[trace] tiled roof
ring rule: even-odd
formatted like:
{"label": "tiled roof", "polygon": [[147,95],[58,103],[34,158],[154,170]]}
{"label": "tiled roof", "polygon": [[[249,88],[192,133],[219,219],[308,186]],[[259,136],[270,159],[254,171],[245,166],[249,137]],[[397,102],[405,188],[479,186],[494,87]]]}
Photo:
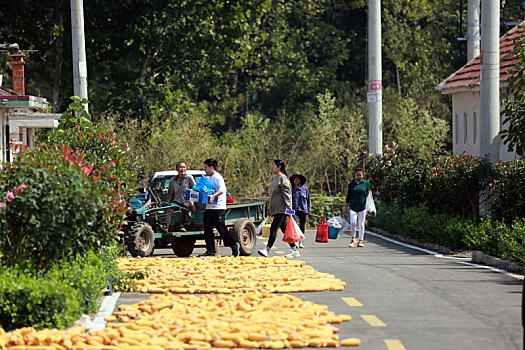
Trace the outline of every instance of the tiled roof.
{"label": "tiled roof", "polygon": [[[481,60],[480,56],[478,56],[469,62],[460,69],[454,73],[437,86],[438,90],[445,94],[450,92],[445,90],[458,89],[468,89],[479,88],[480,82],[480,66]],[[507,71],[515,66],[518,61],[519,60],[514,58],[513,52],[514,48],[514,40],[519,36],[525,34],[525,21],[522,21],[520,24],[513,28],[500,38],[500,82],[506,82],[510,75]]]}
{"label": "tiled roof", "polygon": [[0,94],[1,96],[10,95],[19,95],[19,94],[12,90],[6,87],[0,86]]}

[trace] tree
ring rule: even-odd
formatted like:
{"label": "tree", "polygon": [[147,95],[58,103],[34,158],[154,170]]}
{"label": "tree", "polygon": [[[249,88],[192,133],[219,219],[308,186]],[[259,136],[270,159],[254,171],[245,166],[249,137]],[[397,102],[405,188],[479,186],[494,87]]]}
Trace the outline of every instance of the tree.
{"label": "tree", "polygon": [[525,156],[525,97],[523,93],[525,85],[525,36],[521,35],[515,39],[514,56],[518,61],[514,67],[510,71],[511,75],[508,80],[508,84],[507,91],[502,93],[504,108],[504,115],[503,124],[508,126],[500,132],[501,136],[509,151],[515,150],[518,155]]}

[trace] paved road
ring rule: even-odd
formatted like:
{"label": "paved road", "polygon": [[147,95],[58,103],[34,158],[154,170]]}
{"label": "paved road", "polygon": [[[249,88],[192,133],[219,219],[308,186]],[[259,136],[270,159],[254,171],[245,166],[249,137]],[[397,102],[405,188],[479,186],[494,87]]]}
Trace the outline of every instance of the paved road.
{"label": "paved road", "polygon": [[[314,232],[307,232],[306,248],[301,250],[301,258],[319,271],[328,272],[347,282],[347,287],[341,292],[298,293],[294,295],[321,304],[326,304],[331,311],[352,315],[352,321],[338,325],[340,338],[357,337],[362,340],[361,349],[523,349],[523,331],[521,320],[522,281],[484,269],[459,264],[449,259],[438,258],[420,251],[398,245],[368,234],[365,238],[366,248],[348,248],[349,236],[342,235],[326,244],[314,243]],[[122,295],[116,304],[129,304],[144,299],[144,295]],[[276,246],[272,250],[272,255],[282,255],[289,252],[288,246],[278,238]],[[169,256],[170,250],[157,250],[155,256]],[[220,247],[220,254],[230,255],[230,248]],[[195,248],[194,254],[204,253],[204,248]],[[258,248],[263,248],[265,241],[258,241]]]}

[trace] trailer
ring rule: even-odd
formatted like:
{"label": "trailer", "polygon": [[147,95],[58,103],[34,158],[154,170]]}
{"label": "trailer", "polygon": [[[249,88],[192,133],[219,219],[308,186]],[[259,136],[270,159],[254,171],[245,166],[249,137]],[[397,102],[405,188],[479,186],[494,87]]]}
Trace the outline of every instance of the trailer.
{"label": "trailer", "polygon": [[[155,248],[172,248],[174,253],[180,257],[187,257],[191,255],[196,245],[196,241],[204,239],[203,224],[203,216],[206,205],[202,203],[195,203],[197,211],[193,213],[187,209],[178,205],[164,201],[162,186],[156,190],[154,185],[148,192],[147,199],[141,208],[135,207],[126,214],[127,224],[118,231],[121,237],[131,255],[145,257],[153,254]],[[255,250],[257,238],[254,226],[263,221],[266,214],[265,202],[260,202],[244,202],[227,204],[226,215],[226,225],[233,237],[240,245],[240,254],[244,256],[251,255]],[[185,209],[193,222],[184,225],[184,231],[181,227],[182,213]],[[220,241],[220,235],[215,231],[215,240],[216,252]]]}

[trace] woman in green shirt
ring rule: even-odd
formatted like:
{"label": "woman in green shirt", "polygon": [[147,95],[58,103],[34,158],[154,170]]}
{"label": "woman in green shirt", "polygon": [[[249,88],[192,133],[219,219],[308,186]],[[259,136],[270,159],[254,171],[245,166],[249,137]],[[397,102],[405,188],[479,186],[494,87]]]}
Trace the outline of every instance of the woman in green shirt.
{"label": "woman in green shirt", "polygon": [[[366,200],[367,196],[371,191],[371,186],[369,182],[363,179],[364,175],[364,170],[361,168],[356,168],[354,172],[354,178],[348,186],[348,190],[345,207],[345,214],[349,213],[350,219],[350,227],[352,239],[349,247],[360,247],[364,247],[363,241],[364,237],[364,232],[366,208]],[[359,222],[358,232],[359,230],[359,241],[356,240],[356,222]]]}

